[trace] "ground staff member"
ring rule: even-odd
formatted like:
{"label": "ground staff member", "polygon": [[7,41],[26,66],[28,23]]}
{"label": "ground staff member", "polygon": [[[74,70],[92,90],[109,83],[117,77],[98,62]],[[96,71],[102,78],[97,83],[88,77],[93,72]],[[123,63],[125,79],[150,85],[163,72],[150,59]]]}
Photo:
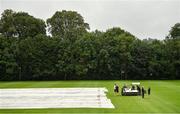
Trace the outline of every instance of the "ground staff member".
{"label": "ground staff member", "polygon": [[144,98],[144,96],[145,92],[144,87],[142,87],[142,98]]}

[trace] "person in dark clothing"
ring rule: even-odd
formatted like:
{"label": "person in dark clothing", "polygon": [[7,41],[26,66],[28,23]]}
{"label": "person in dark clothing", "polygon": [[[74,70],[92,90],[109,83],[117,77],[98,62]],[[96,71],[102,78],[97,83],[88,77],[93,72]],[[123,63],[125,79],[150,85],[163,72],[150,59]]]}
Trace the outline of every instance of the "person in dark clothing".
{"label": "person in dark clothing", "polygon": [[142,87],[142,98],[144,98],[144,96],[145,92],[144,87]]}
{"label": "person in dark clothing", "polygon": [[137,89],[139,93],[139,95],[141,95],[141,91],[140,86],[137,85]]}
{"label": "person in dark clothing", "polygon": [[124,88],[121,88],[121,94],[123,97],[123,94]]}
{"label": "person in dark clothing", "polygon": [[148,95],[150,95],[151,89],[149,86],[148,91]]}
{"label": "person in dark clothing", "polygon": [[133,84],[131,89],[134,90],[135,90],[135,86]]}
{"label": "person in dark clothing", "polygon": [[114,86],[114,93],[117,94],[119,93],[119,87],[116,83]]}
{"label": "person in dark clothing", "polygon": [[120,86],[116,85],[116,92],[119,93],[119,87]]}

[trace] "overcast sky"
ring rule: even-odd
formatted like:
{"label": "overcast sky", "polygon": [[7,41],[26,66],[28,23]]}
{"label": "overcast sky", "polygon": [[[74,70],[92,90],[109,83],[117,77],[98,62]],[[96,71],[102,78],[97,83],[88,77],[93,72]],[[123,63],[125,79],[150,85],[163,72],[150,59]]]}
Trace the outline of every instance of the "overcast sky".
{"label": "overcast sky", "polygon": [[16,11],[24,11],[29,13],[29,14],[42,19],[45,20],[53,15],[56,11],[67,10],[71,10],[79,12],[84,18],[85,22],[89,23],[91,30],[92,31],[96,29],[103,31],[109,28],[114,27],[120,27],[125,30],[129,32],[142,39],[147,38],[151,38],[164,39],[168,32],[175,23],[180,22],[180,0],[0,0],[0,14],[6,9],[12,9]]}

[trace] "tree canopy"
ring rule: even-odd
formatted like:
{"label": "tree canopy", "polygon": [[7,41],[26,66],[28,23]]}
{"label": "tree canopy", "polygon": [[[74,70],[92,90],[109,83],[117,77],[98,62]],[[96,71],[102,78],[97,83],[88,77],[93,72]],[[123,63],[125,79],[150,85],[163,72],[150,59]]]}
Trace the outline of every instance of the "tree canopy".
{"label": "tree canopy", "polygon": [[175,24],[170,30],[168,38],[163,40],[151,39],[147,39],[141,40],[136,37],[135,36],[119,27],[110,28],[104,32],[96,30],[91,32],[87,31],[89,24],[85,23],[81,15],[74,11],[58,11],[50,18],[47,21],[48,26],[52,35],[47,37],[45,29],[45,22],[42,20],[29,15],[28,13],[22,12],[15,12],[11,10],[5,10],[2,14],[0,21],[0,80],[61,80],[84,79],[90,79],[88,80],[96,79],[100,80],[101,79],[180,79],[180,40],[179,23]]}
{"label": "tree canopy", "polygon": [[176,23],[172,28],[170,31],[169,36],[170,38],[177,39],[177,38],[180,39],[180,23]]}
{"label": "tree canopy", "polygon": [[70,11],[62,10],[63,11],[59,11],[55,12],[55,13],[51,18],[47,19],[47,24],[49,28],[49,32],[53,35],[51,36],[58,36],[62,38],[66,38],[71,39],[75,38],[81,35],[89,29],[89,24],[85,23],[83,17],[78,13],[74,11]]}
{"label": "tree canopy", "polygon": [[39,34],[46,34],[46,31],[45,26],[46,28],[45,22],[42,20],[29,15],[28,13],[22,12],[15,12],[11,10],[7,9],[2,14],[0,21],[0,33],[6,37],[17,37],[21,38],[26,37],[33,37]]}

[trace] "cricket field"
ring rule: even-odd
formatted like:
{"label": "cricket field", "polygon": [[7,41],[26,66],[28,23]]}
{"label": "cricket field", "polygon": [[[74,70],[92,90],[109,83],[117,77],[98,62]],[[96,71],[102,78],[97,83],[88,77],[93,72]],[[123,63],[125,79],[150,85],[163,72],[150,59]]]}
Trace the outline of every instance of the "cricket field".
{"label": "cricket field", "polygon": [[[166,113],[172,114],[176,114],[180,113],[180,80],[135,80],[137,81],[131,80],[127,80],[129,81],[124,80],[118,81],[120,80],[107,80],[109,81],[104,80],[100,81],[94,80],[90,80],[86,81],[26,81],[0,82],[0,89],[5,89],[12,88],[10,89],[16,88],[14,89],[23,88],[82,88],[82,87],[86,88],[91,88],[96,87],[100,88],[104,88],[108,89],[107,98],[110,99],[115,108],[56,108],[34,109],[0,109],[0,113],[44,113],[75,113],[80,113],[80,114],[84,113],[88,114],[103,113],[127,113],[125,114],[132,113],[145,113],[168,114]],[[149,87],[151,87],[151,94],[149,97],[146,93],[144,98],[143,100],[141,96],[127,96],[115,95],[113,91],[113,87],[116,82],[120,87],[120,88],[125,84],[129,85],[133,82],[140,82],[142,87],[143,85],[146,90]]]}

